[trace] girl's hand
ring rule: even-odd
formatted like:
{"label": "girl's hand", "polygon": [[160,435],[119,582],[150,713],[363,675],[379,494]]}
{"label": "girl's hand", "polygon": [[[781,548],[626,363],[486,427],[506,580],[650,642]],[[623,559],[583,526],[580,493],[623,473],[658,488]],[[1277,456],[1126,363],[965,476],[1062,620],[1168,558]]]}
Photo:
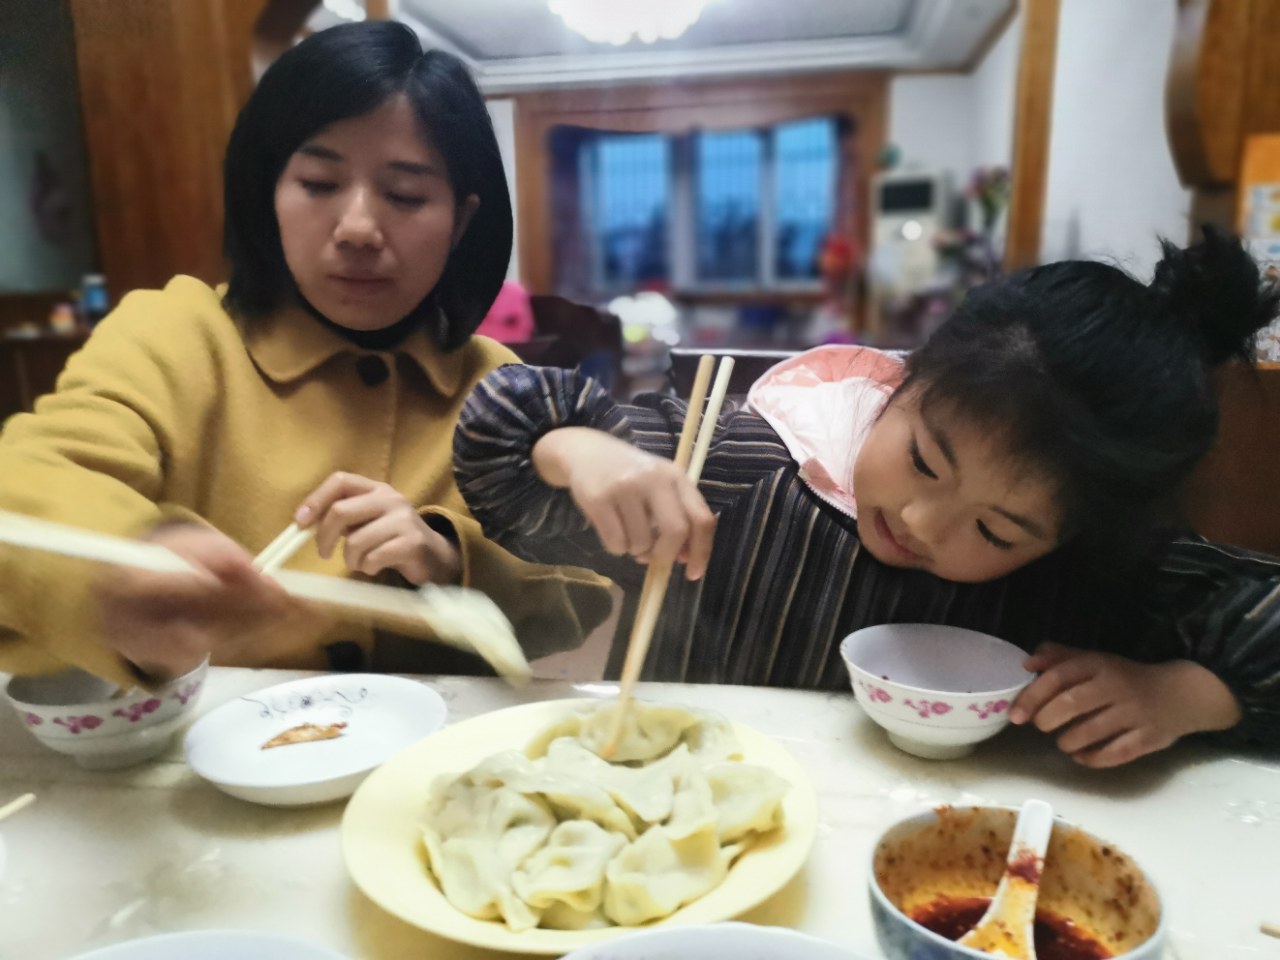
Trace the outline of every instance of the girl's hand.
{"label": "girl's hand", "polygon": [[389,485],[356,475],[339,472],[333,474],[305,499],[295,515],[296,522],[303,529],[314,527],[317,549],[323,558],[331,556],[339,540],[345,538],[343,553],[345,564],[350,571],[373,576],[386,569],[394,569],[412,583],[456,583],[462,575],[462,560],[457,546],[427,525],[412,504]]}
{"label": "girl's hand", "polygon": [[553,430],[537,441],[532,452],[533,466],[541,478],[552,487],[567,488],[607,551],[615,555],[629,555],[644,563],[655,559],[684,561],[688,580],[696,580],[705,575],[714,535],[715,518],[695,484],[673,462],[644,452],[605,432],[587,428],[569,427]]}
{"label": "girl's hand", "polygon": [[164,546],[193,565],[196,573],[159,573],[121,568],[111,570],[99,584],[98,595],[107,645],[155,680],[164,680],[187,673],[212,654],[224,662],[237,662],[239,649],[250,643],[257,632],[301,611],[274,581],[253,569],[251,555],[221,532],[193,524],[169,524],[156,529],[146,540]]}
{"label": "girl's hand", "polygon": [[1014,724],[1032,722],[1045,733],[1058,732],[1058,747],[1082,765],[1097,768],[1114,767],[1167,747],[1184,735],[1204,731],[1228,729],[1240,721],[1240,709],[1232,693],[1218,677],[1201,665],[1183,660],[1147,665],[1115,655],[1084,651],[1054,644],[1044,644],[1026,662],[1025,669],[1041,674],[1016,699],[1009,716]]}

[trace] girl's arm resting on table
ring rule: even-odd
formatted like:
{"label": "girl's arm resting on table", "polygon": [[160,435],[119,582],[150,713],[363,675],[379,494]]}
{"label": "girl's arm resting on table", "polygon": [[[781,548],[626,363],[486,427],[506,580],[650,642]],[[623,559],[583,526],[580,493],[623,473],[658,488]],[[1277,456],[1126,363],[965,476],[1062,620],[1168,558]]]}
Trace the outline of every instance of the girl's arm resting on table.
{"label": "girl's arm resting on table", "polygon": [[1280,744],[1280,561],[1200,540],[1184,540],[1170,545],[1144,604],[1144,617],[1135,632],[1112,643],[1113,654],[1046,644],[1028,663],[1028,668],[1041,674],[1018,700],[1012,713],[1015,722],[1029,722],[1058,736],[1059,747],[1089,766],[1112,766],[1168,745],[1182,736],[1194,733],[1220,734],[1230,741]]}

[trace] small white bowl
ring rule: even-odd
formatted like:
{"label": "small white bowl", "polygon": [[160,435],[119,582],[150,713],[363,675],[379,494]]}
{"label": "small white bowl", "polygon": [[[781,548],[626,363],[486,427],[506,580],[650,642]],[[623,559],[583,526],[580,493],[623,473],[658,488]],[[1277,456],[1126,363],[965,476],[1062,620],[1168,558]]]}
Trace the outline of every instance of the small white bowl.
{"label": "small white bowl", "polygon": [[[291,681],[236,698],[210,712],[191,727],[185,741],[187,762],[196,773],[233,797],[271,806],[294,806],[326,803],[349,796],[370,772],[404,748],[441,728],[448,713],[444,701],[434,690],[417,681],[376,674],[336,674]],[[342,734],[336,738],[263,749],[265,743],[285,731],[305,723],[325,726],[343,722]]]}
{"label": "small white bowl", "polygon": [[143,762],[164,752],[178,728],[190,717],[202,688],[207,667],[206,662],[185,675],[152,690],[136,688],[116,697],[117,685],[77,668],[48,676],[22,676],[10,678],[4,692],[26,728],[48,748],[70,755],[81,768],[96,770],[116,769]]}
{"label": "small white bowl", "polygon": [[835,944],[780,927],[758,926],[741,922],[723,922],[718,924],[669,927],[623,935],[570,953],[562,960],[683,960],[717,957],[741,960],[870,960],[863,955],[855,953]]}
{"label": "small white bowl", "polygon": [[995,735],[1008,724],[1008,710],[1018,693],[1035,678],[1021,666],[1029,655],[1013,644],[982,633],[952,626],[906,623],[877,625],[859,630],[845,638],[840,647],[857,700],[873,720],[887,730],[890,740],[905,752],[927,759],[954,759],[971,753],[976,744]]}
{"label": "small white bowl", "polygon": [[189,932],[163,935],[112,945],[81,955],[73,960],[193,960],[329,960],[349,960],[345,956],[322,946],[287,937],[243,931],[226,930]]}

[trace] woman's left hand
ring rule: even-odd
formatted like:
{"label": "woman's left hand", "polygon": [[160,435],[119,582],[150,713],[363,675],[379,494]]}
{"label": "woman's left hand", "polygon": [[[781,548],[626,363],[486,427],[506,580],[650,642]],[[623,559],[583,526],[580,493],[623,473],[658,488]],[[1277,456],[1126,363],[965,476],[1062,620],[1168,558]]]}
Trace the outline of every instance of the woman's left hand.
{"label": "woman's left hand", "polygon": [[1230,689],[1206,667],[1184,660],[1148,665],[1116,655],[1085,651],[1054,644],[1044,644],[1024,664],[1027,670],[1041,674],[1017,698],[1009,714],[1015,725],[1030,722],[1046,733],[1058,732],[1058,747],[1084,766],[1099,768],[1118,766],[1171,745],[1182,736],[1196,732],[1228,729],[1240,721],[1240,709]]}
{"label": "woman's left hand", "polygon": [[412,583],[455,583],[461,578],[462,560],[457,546],[428,526],[410,502],[387,484],[349,473],[339,472],[333,474],[306,498],[296,513],[295,520],[302,529],[314,528],[318,552],[326,559],[331,556],[340,539],[344,539],[343,556],[349,570],[371,576],[387,569],[394,569]]}

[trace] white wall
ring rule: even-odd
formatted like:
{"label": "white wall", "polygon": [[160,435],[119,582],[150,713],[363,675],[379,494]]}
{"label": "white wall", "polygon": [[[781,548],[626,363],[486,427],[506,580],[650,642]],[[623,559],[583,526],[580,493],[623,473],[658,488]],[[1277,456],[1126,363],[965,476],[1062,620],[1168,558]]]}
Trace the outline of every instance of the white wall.
{"label": "white wall", "polygon": [[972,149],[975,166],[1010,166],[1013,153],[1013,137],[1018,68],[1021,49],[1021,21],[1015,18],[973,73],[971,80],[974,115],[973,144]]}
{"label": "white wall", "polygon": [[1042,259],[1049,260],[1069,256],[1113,259],[1145,279],[1158,259],[1157,234],[1185,243],[1188,230],[1189,194],[1177,181],[1164,126],[1164,86],[1175,29],[1176,4],[1162,0],[1066,0],[1061,11]]}
{"label": "white wall", "polygon": [[901,169],[918,168],[931,171],[951,171],[959,184],[967,177],[973,166],[975,141],[974,131],[975,113],[973,76],[965,74],[896,75],[890,83],[889,140],[901,150]]}
{"label": "white wall", "polygon": [[[502,157],[513,208],[513,220],[516,216],[515,137],[514,123],[515,101],[511,99],[490,99],[486,101]],[[513,280],[519,280],[519,235],[517,222],[511,261],[508,268],[507,278]]]}
{"label": "white wall", "polygon": [[[93,269],[93,245],[85,157],[80,122],[71,25],[62,4],[39,0],[0,0],[0,61],[0,292],[51,292],[78,287],[81,275]],[[46,210],[59,209],[63,229],[51,237],[40,230],[31,207],[39,154],[45,155],[55,175],[56,192],[43,192]]]}
{"label": "white wall", "polygon": [[950,172],[954,189],[963,190],[976,167],[1011,166],[1014,106],[1020,42],[1019,23],[1013,22],[971,74],[897,75],[890,82],[889,140],[901,150],[901,167]]}
{"label": "white wall", "polygon": [[[1164,85],[1175,28],[1176,5],[1164,0],[1064,0],[1061,13],[1042,251],[1042,261],[1074,256],[1113,260],[1145,278],[1159,256],[1156,238],[1163,235],[1182,243],[1187,239],[1190,195],[1177,181],[1164,126]],[[952,170],[960,187],[974,167],[1011,163],[1021,19],[1017,17],[972,75],[896,76],[891,83],[889,137],[902,151],[904,163]]]}

